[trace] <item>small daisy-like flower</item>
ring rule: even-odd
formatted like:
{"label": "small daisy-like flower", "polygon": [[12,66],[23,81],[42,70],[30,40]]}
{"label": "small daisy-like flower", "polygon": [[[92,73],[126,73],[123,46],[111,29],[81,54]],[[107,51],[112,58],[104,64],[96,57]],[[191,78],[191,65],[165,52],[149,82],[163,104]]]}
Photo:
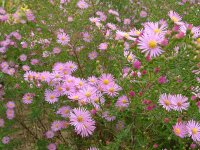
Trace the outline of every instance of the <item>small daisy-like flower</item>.
{"label": "small daisy-like flower", "polygon": [[102,50],[106,50],[108,48],[108,44],[106,43],[102,43],[99,45],[99,49]]}
{"label": "small daisy-like flower", "polygon": [[8,119],[11,120],[15,117],[15,113],[13,109],[7,109],[6,114]]}
{"label": "small daisy-like flower", "polygon": [[163,38],[157,34],[154,34],[152,31],[152,34],[151,34],[147,32],[148,33],[144,33],[140,38],[139,36],[139,41],[138,46],[139,44],[139,49],[141,49],[143,53],[145,53],[147,57],[149,55],[151,57],[156,57],[162,54],[163,52],[163,51],[159,45],[163,40]]}
{"label": "small daisy-like flower", "polygon": [[188,122],[186,125],[187,131],[189,136],[195,141],[200,142],[200,123],[197,122],[193,120],[189,121]]}
{"label": "small daisy-like flower", "polygon": [[182,122],[178,123],[177,121],[176,125],[173,126],[173,130],[174,134],[180,137],[180,138],[184,138],[187,134],[187,129],[185,123],[180,123]]}
{"label": "small daisy-like flower", "polygon": [[4,144],[8,144],[10,141],[10,137],[6,136],[2,138],[2,143]]}
{"label": "small daisy-like flower", "polygon": [[90,101],[95,94],[97,90],[97,89],[91,86],[85,86],[82,90],[81,88],[79,95],[81,100],[84,100],[86,102],[90,102]]}
{"label": "small daisy-like flower", "polygon": [[0,127],[4,127],[5,122],[3,121],[5,120],[0,118]]}
{"label": "small daisy-like flower", "polygon": [[6,106],[8,109],[12,109],[15,108],[15,103],[12,101],[8,101],[10,102],[7,102]]}
{"label": "small daisy-like flower", "polygon": [[131,37],[129,33],[128,32],[124,32],[117,30],[116,34],[129,40],[135,41],[134,40],[136,39],[132,37]]}
{"label": "small daisy-like flower", "polygon": [[71,107],[69,106],[62,106],[61,109],[60,107],[56,113],[61,115],[61,116],[65,118],[69,117],[69,114],[71,110]]}
{"label": "small daisy-like flower", "polygon": [[88,79],[87,79],[90,85],[94,85],[97,84],[98,80],[95,76],[90,76],[92,77],[88,77]]}
{"label": "small daisy-like flower", "polygon": [[52,91],[48,90],[46,90],[45,93],[45,101],[50,102],[48,103],[52,104],[58,101],[58,98],[56,93]]}
{"label": "small daisy-like flower", "polygon": [[95,122],[92,118],[90,112],[86,110],[83,108],[74,108],[76,109],[72,109],[74,110],[70,112],[70,124],[74,126],[75,126],[75,130],[77,134],[82,135],[80,136],[85,137],[91,135],[92,135],[95,129]]}
{"label": "small daisy-like flower", "polygon": [[164,108],[168,111],[170,111],[173,107],[172,102],[173,96],[172,95],[168,95],[164,93],[165,94],[160,95],[159,102],[160,105],[164,107],[162,108]]}
{"label": "small daisy-like flower", "polygon": [[48,150],[56,150],[57,148],[56,144],[54,143],[52,143],[47,146]]}
{"label": "small daisy-like flower", "polygon": [[69,43],[70,39],[69,35],[65,34],[67,33],[61,32],[63,33],[59,33],[57,36],[57,42],[61,44],[62,45],[67,45]]}
{"label": "small daisy-like flower", "polygon": [[167,25],[168,24],[164,23],[160,25],[159,22],[154,22],[156,23],[152,22],[147,22],[145,25],[145,31],[143,32],[148,32],[149,31],[162,36],[162,37],[166,34],[167,30]]}
{"label": "small daisy-like flower", "polygon": [[46,132],[45,135],[47,139],[50,139],[54,137],[54,132],[50,130]]}
{"label": "small daisy-like flower", "polygon": [[114,116],[110,115],[108,111],[106,111],[102,113],[102,117],[106,119],[106,120],[110,122],[115,120],[116,118],[116,116]]}
{"label": "small daisy-like flower", "polygon": [[33,94],[31,93],[26,93],[23,97],[22,99],[24,104],[31,104],[33,99]]}
{"label": "small daisy-like flower", "polygon": [[98,55],[99,54],[95,51],[93,51],[89,53],[88,56],[90,60],[94,60]]}
{"label": "small daisy-like flower", "polygon": [[119,97],[115,105],[116,107],[121,108],[128,107],[129,106],[129,102],[128,98],[124,95],[120,97]]}
{"label": "small daisy-like flower", "polygon": [[61,130],[62,128],[62,121],[54,121],[51,125],[51,130],[55,132]]}
{"label": "small daisy-like flower", "polygon": [[178,25],[181,25],[182,24],[181,19],[182,21],[182,17],[177,13],[173,11],[169,11],[168,15],[173,22]]}
{"label": "small daisy-like flower", "polygon": [[180,94],[173,96],[172,101],[171,101],[173,106],[173,110],[174,109],[178,111],[187,110],[189,106],[188,98],[184,96],[183,96]]}
{"label": "small daisy-like flower", "polygon": [[136,28],[132,29],[129,33],[129,35],[138,37],[142,34],[143,30],[143,29],[138,30]]}
{"label": "small daisy-like flower", "polygon": [[86,9],[90,6],[83,0],[79,0],[77,4],[77,8],[78,7],[81,9]]}
{"label": "small daisy-like flower", "polygon": [[102,89],[104,93],[112,97],[116,96],[117,94],[118,96],[118,92],[123,89],[118,85],[114,83],[111,83],[110,85]]}
{"label": "small daisy-like flower", "polygon": [[114,83],[114,77],[110,74],[102,74],[100,78],[99,79],[99,83],[102,88],[106,88],[105,87],[110,85],[110,84]]}

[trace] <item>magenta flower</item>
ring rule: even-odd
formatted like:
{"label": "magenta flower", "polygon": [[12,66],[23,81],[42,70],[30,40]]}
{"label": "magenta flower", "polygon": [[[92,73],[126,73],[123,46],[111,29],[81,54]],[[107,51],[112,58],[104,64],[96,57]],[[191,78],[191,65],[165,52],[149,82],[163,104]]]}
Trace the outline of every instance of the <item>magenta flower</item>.
{"label": "magenta flower", "polygon": [[189,136],[195,141],[200,142],[200,123],[197,122],[193,120],[189,121],[188,122],[186,125],[187,131]]}
{"label": "magenta flower", "polygon": [[88,56],[90,60],[94,60],[98,55],[99,54],[95,51],[93,51],[89,53]]}
{"label": "magenta flower", "polygon": [[8,101],[10,102],[7,102],[6,106],[8,109],[12,109],[15,108],[15,103],[12,101]]}
{"label": "magenta flower", "polygon": [[96,127],[95,126],[95,122],[92,118],[90,112],[83,108],[77,108],[73,109],[70,113],[70,124],[74,126],[75,126],[75,130],[77,134],[82,135],[80,136],[85,137],[91,135],[92,135]]}
{"label": "magenta flower", "polygon": [[11,120],[15,117],[15,113],[13,109],[7,109],[6,114],[8,119]]}

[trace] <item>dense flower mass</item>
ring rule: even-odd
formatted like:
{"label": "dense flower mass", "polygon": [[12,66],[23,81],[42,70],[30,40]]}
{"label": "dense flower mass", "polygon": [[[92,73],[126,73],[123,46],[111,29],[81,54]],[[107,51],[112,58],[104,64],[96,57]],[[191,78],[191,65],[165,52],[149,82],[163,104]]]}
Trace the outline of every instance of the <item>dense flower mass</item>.
{"label": "dense flower mass", "polygon": [[[155,1],[147,1],[143,0],[137,1],[131,0],[127,1],[79,0],[55,0],[41,1],[40,4],[26,1],[0,1],[0,105],[0,149],[43,149],[54,150],[61,149],[80,150],[122,149],[126,150],[135,149],[200,149],[200,122],[199,118],[200,108],[200,80],[199,76],[200,72],[199,52],[200,46],[200,30],[198,12],[200,2],[188,0]],[[176,11],[170,10],[176,7]]]}

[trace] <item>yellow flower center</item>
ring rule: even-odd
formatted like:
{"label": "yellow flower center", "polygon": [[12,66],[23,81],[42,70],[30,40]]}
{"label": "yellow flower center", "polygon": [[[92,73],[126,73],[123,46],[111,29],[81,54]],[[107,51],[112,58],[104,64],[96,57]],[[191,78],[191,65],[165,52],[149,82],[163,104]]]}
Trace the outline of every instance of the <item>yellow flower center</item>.
{"label": "yellow flower center", "polygon": [[55,97],[56,96],[52,95],[51,94],[50,99],[54,99]]}
{"label": "yellow flower center", "polygon": [[154,32],[156,33],[160,33],[162,31],[159,29],[155,29]]}
{"label": "yellow flower center", "polygon": [[124,37],[127,38],[129,38],[129,34],[128,33],[124,33]]}
{"label": "yellow flower center", "polygon": [[99,101],[99,98],[97,98],[93,101],[96,103],[100,102]]}
{"label": "yellow flower center", "polygon": [[174,16],[172,17],[171,18],[173,22],[178,22],[178,19]]}
{"label": "yellow flower center", "polygon": [[76,95],[77,96],[73,96],[73,99],[78,100],[79,97]]}
{"label": "yellow flower center", "polygon": [[135,35],[139,35],[138,36],[142,33],[139,31],[134,32],[137,34]]}
{"label": "yellow flower center", "polygon": [[133,59],[131,55],[130,54],[127,58],[129,61]]}
{"label": "yellow flower center", "polygon": [[82,86],[83,84],[83,82],[79,82],[79,85]]}
{"label": "yellow flower center", "polygon": [[174,131],[178,136],[181,132],[179,128],[175,128]]}
{"label": "yellow flower center", "polygon": [[170,104],[170,101],[168,100],[164,100],[164,104],[167,106],[171,105]]}
{"label": "yellow flower center", "polygon": [[197,41],[198,44],[200,44],[200,38],[198,38]]}
{"label": "yellow flower center", "polygon": [[63,42],[65,39],[64,35],[61,39]]}
{"label": "yellow flower center", "polygon": [[62,91],[62,87],[58,87],[58,91],[62,92],[60,91]]}
{"label": "yellow flower center", "polygon": [[65,114],[68,114],[69,112],[69,110],[67,108],[65,111]]}
{"label": "yellow flower center", "polygon": [[198,131],[197,128],[192,128],[192,134],[197,134]]}
{"label": "yellow flower center", "polygon": [[109,84],[109,80],[108,79],[104,79],[103,82],[106,86],[107,85]]}
{"label": "yellow flower center", "polygon": [[114,88],[111,87],[109,90],[109,92],[113,93],[114,92]]}
{"label": "yellow flower center", "polygon": [[91,95],[91,93],[90,92],[86,92],[85,95],[86,97],[90,97]]}
{"label": "yellow flower center", "polygon": [[127,100],[126,102],[126,99],[123,99],[122,102],[124,104],[126,104]]}
{"label": "yellow flower center", "polygon": [[83,117],[82,116],[78,116],[77,119],[78,122],[82,122],[83,121]]}
{"label": "yellow flower center", "polygon": [[158,43],[154,40],[150,40],[148,44],[149,48],[153,49],[156,48],[157,44]]}

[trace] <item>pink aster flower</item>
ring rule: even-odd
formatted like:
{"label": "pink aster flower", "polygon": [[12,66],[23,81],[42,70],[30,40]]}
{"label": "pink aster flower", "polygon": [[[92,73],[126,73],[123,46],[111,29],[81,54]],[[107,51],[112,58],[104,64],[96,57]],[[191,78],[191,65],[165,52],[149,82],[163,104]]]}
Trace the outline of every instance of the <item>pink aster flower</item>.
{"label": "pink aster flower", "polygon": [[79,0],[77,4],[77,8],[78,7],[81,9],[86,9],[90,6],[83,0]]}
{"label": "pink aster flower", "polygon": [[147,12],[145,11],[141,11],[140,13],[140,17],[143,18],[147,17]]}
{"label": "pink aster flower", "polygon": [[179,14],[173,11],[169,11],[168,15],[173,22],[178,25],[184,24],[181,22],[182,18]]}
{"label": "pink aster flower", "polygon": [[173,109],[172,101],[173,97],[172,95],[168,95],[164,93],[165,94],[160,95],[159,102],[160,105],[164,107],[162,108],[164,108],[168,111],[171,111],[169,110]]}
{"label": "pink aster flower", "polygon": [[48,150],[56,150],[57,148],[56,144],[55,143],[51,143],[47,146]]}
{"label": "pink aster flower", "polygon": [[23,55],[20,55],[20,60],[22,61],[26,61],[27,57],[25,54],[21,54]]}
{"label": "pink aster flower", "polygon": [[129,106],[129,102],[128,98],[124,95],[120,97],[119,97],[115,105],[116,107],[121,108],[128,107]]}
{"label": "pink aster flower", "polygon": [[110,122],[115,120],[116,118],[116,116],[110,115],[108,111],[106,111],[102,113],[102,117],[106,119],[106,120]]}
{"label": "pink aster flower", "polygon": [[88,32],[84,32],[83,35],[83,40],[86,42],[91,42],[92,38],[90,34]]}
{"label": "pink aster flower", "polygon": [[59,54],[61,51],[61,49],[57,47],[56,46],[53,50],[54,55],[55,54]]}
{"label": "pink aster flower", "polygon": [[4,127],[5,122],[3,121],[5,120],[0,118],[0,127]]}
{"label": "pink aster flower", "polygon": [[187,131],[189,136],[195,141],[200,142],[200,123],[197,122],[193,120],[189,121],[188,122],[186,125]]}
{"label": "pink aster flower", "polygon": [[10,141],[10,137],[6,136],[2,138],[2,143],[4,144],[8,144]]}
{"label": "pink aster flower", "polygon": [[151,35],[151,31],[152,32],[159,35],[163,37],[166,33],[167,31],[167,23],[160,24],[159,22],[154,22],[156,23],[152,22],[147,22],[145,25],[145,31],[143,32],[150,32]]}
{"label": "pink aster flower", "polygon": [[8,101],[10,102],[7,102],[6,106],[8,109],[12,109],[15,108],[15,103],[12,101]]}
{"label": "pink aster flower", "polygon": [[61,44],[62,45],[67,45],[69,43],[70,39],[69,35],[65,34],[67,33],[62,32],[58,34],[57,37],[57,42]]}
{"label": "pink aster flower", "polygon": [[187,131],[186,124],[184,123],[180,123],[182,122],[178,123],[177,121],[176,125],[173,126],[173,130],[175,135],[180,136],[178,137],[183,138],[187,135]]}
{"label": "pink aster flower", "polygon": [[174,109],[178,111],[187,110],[189,106],[188,98],[184,96],[183,96],[180,94],[173,96],[172,101],[171,101],[173,106],[173,110]]}
{"label": "pink aster flower", "polygon": [[76,109],[72,109],[74,110],[70,112],[70,124],[74,126],[75,126],[75,130],[77,134],[82,135],[80,136],[85,137],[87,136],[92,135],[95,129],[95,122],[92,118],[90,112],[83,108],[74,108]]}
{"label": "pink aster flower", "polygon": [[70,117],[69,116],[69,114],[71,110],[71,107],[69,106],[62,106],[61,109],[60,107],[56,113],[59,114],[64,118]]}
{"label": "pink aster flower", "polygon": [[122,88],[121,87],[113,82],[114,83],[109,84],[109,85],[102,89],[104,93],[112,97],[116,96],[116,94],[117,96],[120,90],[121,92]]}
{"label": "pink aster flower", "polygon": [[54,121],[51,125],[51,130],[55,132],[56,132],[62,129],[62,124],[63,126],[62,121]]}
{"label": "pink aster flower", "polygon": [[97,89],[91,86],[86,86],[82,89],[81,89],[79,93],[80,99],[85,101],[86,102],[90,102],[90,101],[93,97],[94,95],[95,97],[95,94],[97,90]]}
{"label": "pink aster flower", "polygon": [[90,76],[92,77],[88,77],[88,79],[87,79],[90,85],[96,85],[98,81],[98,79],[94,76]]}
{"label": "pink aster flower", "polygon": [[152,33],[153,34],[148,33],[144,33],[140,38],[139,36],[139,41],[138,46],[139,44],[139,49],[143,50],[141,51],[146,53],[146,57],[148,55],[151,57],[156,57],[162,54],[163,52],[164,51],[160,49],[162,48],[158,45],[163,41],[163,38],[156,34]]}
{"label": "pink aster flower", "polygon": [[47,139],[50,139],[54,137],[54,132],[50,130],[46,132],[45,135]]}
{"label": "pink aster flower", "polygon": [[11,120],[15,117],[15,113],[13,109],[7,109],[6,114],[8,119]]}
{"label": "pink aster flower", "polygon": [[96,51],[93,51],[89,53],[88,56],[90,60],[93,60],[97,58],[98,54]]}
{"label": "pink aster flower", "polygon": [[50,90],[46,90],[45,93],[45,101],[50,102],[48,103],[52,104],[58,101],[58,97],[56,93]]}
{"label": "pink aster flower", "polygon": [[117,30],[116,34],[118,35],[116,36],[120,36],[129,40],[135,41],[134,40],[136,39],[132,37],[131,37],[129,33],[127,32],[125,32]]}
{"label": "pink aster flower", "polygon": [[33,65],[37,65],[39,62],[39,60],[37,59],[31,59],[31,64]]}
{"label": "pink aster flower", "polygon": [[99,85],[103,88],[110,85],[110,84],[114,83],[114,77],[110,74],[102,74],[100,78],[99,79]]}
{"label": "pink aster flower", "polygon": [[107,49],[108,48],[108,44],[106,43],[102,43],[99,45],[99,49],[103,51]]}

